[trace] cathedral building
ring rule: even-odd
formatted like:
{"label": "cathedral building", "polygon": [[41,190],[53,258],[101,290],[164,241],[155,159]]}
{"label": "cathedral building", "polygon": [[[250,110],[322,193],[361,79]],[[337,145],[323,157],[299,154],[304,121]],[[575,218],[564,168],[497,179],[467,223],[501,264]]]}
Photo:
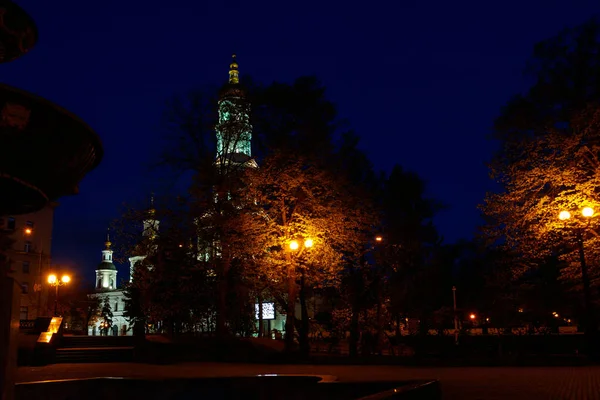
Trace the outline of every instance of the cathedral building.
{"label": "cathedral building", "polygon": [[[229,80],[221,89],[218,104],[218,122],[215,127],[216,140],[217,144],[215,162],[221,173],[231,173],[241,169],[259,167],[251,154],[252,128],[250,121],[250,107],[245,90],[239,80],[239,68],[234,54],[229,69]],[[132,329],[124,316],[125,298],[122,289],[117,288],[117,270],[112,261],[113,253],[108,237],[102,252],[102,260],[96,270],[96,293],[89,296],[99,298],[102,303],[107,298],[112,309],[113,315],[113,324],[107,335],[132,335]],[[262,310],[265,334],[274,330],[282,331],[285,323],[285,316],[277,314],[273,302],[266,302],[261,305],[255,304],[257,324],[258,329],[259,310]],[[159,221],[155,217],[155,211],[152,199],[151,206],[143,223],[143,238],[153,240],[158,234]],[[211,258],[220,256],[219,243],[202,243],[199,239],[197,245],[200,251],[197,259],[208,262]],[[132,282],[136,264],[144,260],[148,256],[142,254],[129,258],[130,268],[129,282]],[[99,335],[103,327],[102,321],[98,320],[94,325],[89,327],[89,335]],[[195,220],[199,230],[203,229],[203,216]]]}

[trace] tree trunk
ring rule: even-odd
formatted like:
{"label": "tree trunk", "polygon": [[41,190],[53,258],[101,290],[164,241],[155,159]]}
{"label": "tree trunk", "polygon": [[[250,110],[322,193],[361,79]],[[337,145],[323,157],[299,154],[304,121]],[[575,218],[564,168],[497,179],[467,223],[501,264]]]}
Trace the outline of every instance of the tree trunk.
{"label": "tree trunk", "polygon": [[230,263],[228,257],[227,259],[223,253],[223,258],[220,260],[221,264],[221,273],[219,277],[219,283],[216,327],[217,337],[222,338],[228,334],[227,323],[226,325],[227,317],[227,303],[228,281]]}
{"label": "tree trunk", "polygon": [[264,330],[263,323],[263,316],[262,295],[259,291],[259,293],[257,297],[259,307],[259,311],[258,316],[259,316],[258,331],[258,338],[263,337],[263,328]]}
{"label": "tree trunk", "polygon": [[[354,295],[352,301],[352,312],[350,324],[349,353],[350,357],[358,357],[359,327],[360,299],[360,288],[358,276],[354,276]],[[358,273],[355,269],[354,273],[357,274]]]}
{"label": "tree trunk", "polygon": [[305,274],[304,269],[302,269],[301,274],[300,294],[301,312],[301,328],[299,338],[300,346],[300,350],[302,354],[308,356],[310,352],[309,335],[309,320],[306,299]]}
{"label": "tree trunk", "polygon": [[376,337],[375,339],[376,351],[378,355],[382,355],[383,341],[383,332],[382,309],[382,298],[381,289],[382,291],[381,280],[379,276],[376,283],[376,295],[377,299],[376,310]]}
{"label": "tree trunk", "polygon": [[294,347],[295,316],[296,290],[295,269],[292,263],[291,257],[288,256],[288,269],[287,273],[288,285],[288,293],[287,312],[285,328],[286,329],[285,336],[285,348],[287,352],[291,352]]}

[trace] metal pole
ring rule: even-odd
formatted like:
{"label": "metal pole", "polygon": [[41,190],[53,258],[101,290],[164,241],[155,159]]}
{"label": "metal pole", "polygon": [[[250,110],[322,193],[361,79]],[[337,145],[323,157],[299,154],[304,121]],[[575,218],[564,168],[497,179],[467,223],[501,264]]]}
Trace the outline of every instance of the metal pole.
{"label": "metal pole", "polygon": [[56,289],[54,309],[54,316],[58,316],[57,313],[57,307],[58,295],[58,291],[59,285],[57,284],[55,285]]}
{"label": "metal pole", "polygon": [[578,229],[577,233],[580,261],[581,273],[584,296],[585,318],[585,335],[587,339],[588,351],[592,356],[596,356],[595,346],[596,334],[596,326],[595,319],[593,314],[591,297],[590,280],[587,269],[584,246],[583,235],[582,229]]}
{"label": "metal pole", "polygon": [[458,345],[458,317],[457,312],[456,291],[456,287],[454,286],[452,287],[453,295],[454,315],[454,328],[455,344]]}

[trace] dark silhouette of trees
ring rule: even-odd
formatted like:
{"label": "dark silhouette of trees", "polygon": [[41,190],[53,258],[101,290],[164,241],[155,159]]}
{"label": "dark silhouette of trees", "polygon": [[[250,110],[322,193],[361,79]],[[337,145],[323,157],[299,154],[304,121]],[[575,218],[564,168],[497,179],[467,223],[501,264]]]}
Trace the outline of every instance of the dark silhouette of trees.
{"label": "dark silhouette of trees", "polygon": [[[495,125],[494,137],[502,143],[491,164],[491,176],[503,186],[501,192],[488,194],[482,209],[488,221],[483,232],[488,241],[517,255],[518,262],[509,267],[517,277],[522,277],[557,261],[561,269],[561,277],[569,282],[581,281],[587,319],[586,332],[596,332],[596,326],[590,284],[598,273],[597,267],[586,270],[587,265],[594,266],[598,264],[598,239],[595,218],[586,219],[580,215],[584,207],[590,207],[598,211],[598,178],[600,147],[600,115],[598,109],[600,97],[600,24],[594,19],[575,28],[565,30],[557,36],[536,45],[530,70],[535,82],[525,94],[516,96],[504,108]],[[560,211],[569,211],[573,217],[567,220],[559,220]]]}

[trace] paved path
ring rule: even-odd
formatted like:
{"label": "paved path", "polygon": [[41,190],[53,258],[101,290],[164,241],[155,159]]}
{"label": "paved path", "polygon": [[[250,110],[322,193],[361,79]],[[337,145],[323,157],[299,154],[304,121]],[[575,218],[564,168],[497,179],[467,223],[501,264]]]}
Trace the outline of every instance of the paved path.
{"label": "paved path", "polygon": [[286,373],[334,375],[342,381],[371,380],[397,380],[427,378],[440,379],[445,399],[461,399],[465,400],[486,399],[506,399],[510,400],[527,399],[539,400],[546,399],[600,399],[600,367],[537,367],[419,368],[395,366],[339,366],[279,365],[202,363],[190,363],[164,366],[143,364],[125,363],[107,364],[58,364],[41,367],[20,367],[17,373],[17,381],[22,382],[56,379],[115,376],[147,378],[237,376],[270,373]]}

